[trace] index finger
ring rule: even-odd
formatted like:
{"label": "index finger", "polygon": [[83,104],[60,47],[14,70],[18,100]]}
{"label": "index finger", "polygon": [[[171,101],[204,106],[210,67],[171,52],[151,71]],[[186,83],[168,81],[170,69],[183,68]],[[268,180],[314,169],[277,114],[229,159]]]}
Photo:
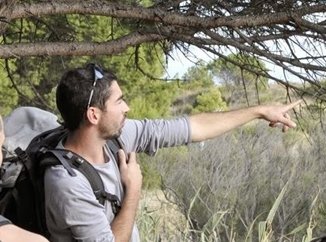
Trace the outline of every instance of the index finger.
{"label": "index finger", "polygon": [[300,100],[298,100],[294,102],[287,105],[286,106],[286,111],[290,110],[291,109],[292,109],[303,101],[301,98]]}
{"label": "index finger", "polygon": [[118,150],[118,154],[119,162],[118,160],[119,164],[119,167],[125,166],[127,162],[126,157],[126,156],[125,152],[121,149]]}
{"label": "index finger", "polygon": [[122,163],[126,163],[126,156],[123,150],[121,149],[119,149],[118,152],[119,163],[121,164]]}

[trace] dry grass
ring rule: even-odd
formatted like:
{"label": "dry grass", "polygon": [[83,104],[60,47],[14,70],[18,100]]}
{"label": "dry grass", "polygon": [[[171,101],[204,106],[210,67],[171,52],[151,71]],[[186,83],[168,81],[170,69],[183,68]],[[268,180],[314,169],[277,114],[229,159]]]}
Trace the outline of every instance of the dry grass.
{"label": "dry grass", "polygon": [[176,205],[168,201],[165,196],[161,190],[149,191],[144,190],[143,193],[142,199],[140,203],[137,219],[137,224],[140,231],[142,241],[158,241],[162,242],[175,241],[186,241],[184,238],[184,231],[186,231],[187,224],[185,218]]}

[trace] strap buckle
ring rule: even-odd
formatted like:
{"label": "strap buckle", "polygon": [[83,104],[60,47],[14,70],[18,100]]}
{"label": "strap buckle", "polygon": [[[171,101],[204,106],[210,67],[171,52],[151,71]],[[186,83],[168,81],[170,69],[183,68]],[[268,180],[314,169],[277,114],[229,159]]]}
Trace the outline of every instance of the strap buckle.
{"label": "strap buckle", "polygon": [[117,215],[121,209],[121,203],[119,199],[116,195],[109,193],[105,191],[96,191],[94,193],[97,198],[102,198],[109,201],[111,203],[111,207],[114,214],[115,215]]}

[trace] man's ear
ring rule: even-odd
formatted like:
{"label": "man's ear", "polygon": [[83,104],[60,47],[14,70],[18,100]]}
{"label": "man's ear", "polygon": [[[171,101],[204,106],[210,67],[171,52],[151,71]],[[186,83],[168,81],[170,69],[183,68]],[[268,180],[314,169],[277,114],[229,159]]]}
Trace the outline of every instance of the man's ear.
{"label": "man's ear", "polygon": [[96,125],[98,122],[100,118],[101,113],[99,109],[95,107],[89,107],[87,111],[86,112],[86,117],[88,121],[92,124]]}

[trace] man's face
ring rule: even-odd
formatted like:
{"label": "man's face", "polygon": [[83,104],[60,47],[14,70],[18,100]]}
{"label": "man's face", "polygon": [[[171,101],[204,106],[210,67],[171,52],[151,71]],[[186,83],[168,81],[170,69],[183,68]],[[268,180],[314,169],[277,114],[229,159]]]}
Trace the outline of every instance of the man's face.
{"label": "man's face", "polygon": [[127,112],[130,110],[123,98],[122,92],[117,82],[115,80],[111,85],[110,90],[111,94],[105,105],[105,109],[102,113],[101,118],[99,122],[99,127],[100,135],[105,139],[114,138],[120,136],[121,132],[125,122]]}

